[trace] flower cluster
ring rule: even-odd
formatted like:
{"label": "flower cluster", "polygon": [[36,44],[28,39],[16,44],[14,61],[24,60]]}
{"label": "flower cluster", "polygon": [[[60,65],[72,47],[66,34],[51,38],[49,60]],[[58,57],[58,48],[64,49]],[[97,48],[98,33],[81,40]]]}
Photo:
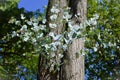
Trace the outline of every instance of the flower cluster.
{"label": "flower cluster", "polygon": [[[50,17],[51,20],[54,21],[58,18],[58,13],[61,11],[59,10],[57,5],[54,6],[52,6],[51,11],[52,15]],[[49,27],[52,28],[56,28],[57,26],[57,24],[53,23],[49,23]]]}
{"label": "flower cluster", "polygon": [[[15,19],[16,18],[10,18],[12,19],[8,22],[10,23],[14,23],[18,26],[21,26],[20,30],[16,31],[13,31],[11,34],[12,37],[19,36],[23,41],[28,42],[28,41],[32,43],[34,45],[41,46],[41,47],[45,47],[46,50],[45,50],[48,54],[51,50],[53,52],[57,51],[57,48],[60,48],[64,50],[68,50],[67,49],[69,45],[70,44],[71,44],[73,39],[80,38],[80,36],[83,36],[82,31],[82,30],[85,29],[86,24],[87,25],[96,25],[96,20],[98,19],[98,15],[96,14],[95,13],[94,18],[92,18],[84,23],[78,24],[74,24],[74,22],[70,20],[71,16],[69,13],[70,8],[66,8],[66,9],[63,16],[63,20],[65,20],[68,24],[69,29],[68,31],[64,31],[64,33],[60,34],[56,34],[53,32],[48,32],[50,33],[46,36],[44,37],[48,37],[48,41],[51,41],[51,37],[53,41],[49,43],[48,42],[44,43],[41,43],[40,41],[44,35],[44,33],[43,31],[47,30],[46,29],[46,25],[42,25],[46,23],[46,19],[44,19],[42,20],[43,24],[39,24],[39,20],[35,18],[31,18],[30,20],[27,20],[23,14],[21,14],[21,20],[24,20],[25,22],[25,24],[21,24],[21,22],[20,21]],[[58,9],[57,5],[56,5],[51,8],[51,12],[53,13],[50,17],[51,20],[55,21],[57,19],[58,15],[58,14],[60,11],[60,9]],[[56,28],[57,26],[57,24],[53,23],[49,23],[49,27],[52,28]],[[38,44],[39,42],[39,45]]]}
{"label": "flower cluster", "polygon": [[[84,32],[87,25],[89,26],[92,25],[96,25],[97,23],[98,15],[96,14],[95,13],[94,17],[87,21],[87,20],[83,23],[78,24],[74,24],[74,22],[69,19],[73,16],[69,13],[70,8],[66,8],[63,15],[63,19],[62,21],[66,23],[68,23],[68,31],[64,31],[63,33],[59,34],[57,34],[53,32],[47,32],[47,34],[44,34],[47,30],[45,23],[46,23],[46,19],[44,19],[42,20],[42,24],[39,24],[39,20],[36,18],[32,18],[29,20],[27,20],[25,16],[22,13],[21,16],[21,20],[25,21],[24,22],[24,25],[21,21],[14,18],[11,18],[9,22],[9,23],[13,24],[14,22],[16,25],[22,27],[19,30],[11,32],[11,36],[12,38],[18,36],[16,37],[20,37],[24,42],[29,42],[35,46],[36,50],[36,52],[40,52],[40,49],[43,48],[44,48],[44,51],[53,58],[56,56],[55,51],[56,53],[58,49],[61,49],[62,51],[66,51],[71,43],[72,43],[73,40],[76,39],[80,38],[85,37],[85,34],[82,33]],[[55,23],[56,18],[57,20],[58,14],[60,11],[60,9],[56,6],[58,5],[56,5],[51,8],[52,16],[51,14],[50,19],[54,22],[50,23],[49,22],[49,27],[53,29],[56,28],[57,28],[58,24]],[[62,59],[63,55],[64,54],[60,53],[58,54],[57,54],[60,59],[61,57]],[[85,50],[83,50],[82,52],[83,56],[85,54]],[[97,49],[95,46],[94,50],[97,51]],[[78,15],[80,15],[79,13]]]}
{"label": "flower cluster", "polygon": [[40,22],[35,18],[31,18],[30,20],[25,19],[25,18],[23,14],[21,14],[21,20],[23,20],[23,18],[25,22],[23,25],[20,20],[16,20],[15,18],[10,19],[9,23],[14,23],[18,26],[22,26],[21,27],[19,30],[15,31],[14,30],[11,34],[12,38],[17,36],[21,38],[23,41],[28,42],[28,41],[33,43],[34,44],[43,37],[44,33],[43,35],[43,31],[44,31],[47,29],[45,28],[46,26],[38,23]]}

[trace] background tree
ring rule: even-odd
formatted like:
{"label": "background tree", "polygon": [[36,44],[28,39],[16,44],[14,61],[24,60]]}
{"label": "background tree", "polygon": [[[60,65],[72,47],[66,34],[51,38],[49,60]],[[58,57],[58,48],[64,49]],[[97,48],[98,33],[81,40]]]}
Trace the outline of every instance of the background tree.
{"label": "background tree", "polygon": [[[33,45],[31,43],[27,42],[23,42],[18,36],[14,37],[16,35],[14,34],[12,38],[11,35],[13,32],[19,30],[21,27],[17,25],[24,24],[25,22],[21,20],[21,16],[19,15],[23,14],[27,16],[25,17],[28,19],[33,17],[34,13],[28,12],[23,9],[18,9],[16,0],[15,1],[11,1],[7,3],[3,3],[6,5],[0,5],[0,36],[0,68],[0,72],[2,80],[11,79],[22,79],[20,78],[28,79],[32,79],[36,77],[37,65],[38,58],[38,54],[34,54],[33,47]],[[17,19],[21,21],[17,21],[17,23],[10,24],[10,20],[12,17],[13,22]],[[36,14],[40,16],[38,17],[41,17],[41,14]],[[33,53],[30,52],[33,51]]]}
{"label": "background tree", "polygon": [[99,18],[97,24],[98,22],[97,26],[91,26],[87,28],[87,39],[85,43],[85,46],[89,49],[89,53],[86,56],[86,62],[85,60],[86,68],[86,77],[88,76],[87,80],[95,80],[97,79],[104,80],[102,79],[107,80],[105,79],[114,80],[118,78],[115,75],[119,76],[119,65],[120,45],[119,39],[120,40],[119,34],[120,36],[120,31],[119,24],[120,26],[119,19],[120,21],[119,15],[120,17],[119,11],[120,11],[119,9],[120,5],[119,7],[120,0],[114,1],[116,0],[103,0],[99,1],[91,0],[89,1],[88,2],[88,18],[92,16],[93,13],[97,13],[99,14]]}

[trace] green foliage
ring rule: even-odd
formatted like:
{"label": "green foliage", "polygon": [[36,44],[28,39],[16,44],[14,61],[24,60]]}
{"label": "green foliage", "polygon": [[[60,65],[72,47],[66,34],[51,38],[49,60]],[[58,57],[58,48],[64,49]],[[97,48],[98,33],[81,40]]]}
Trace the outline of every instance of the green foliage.
{"label": "green foliage", "polygon": [[98,79],[105,80],[112,80],[118,78],[115,76],[120,75],[119,72],[120,68],[118,68],[120,63],[119,64],[120,57],[119,59],[120,53],[120,26],[120,9],[120,0],[97,0],[99,1],[93,0],[89,0],[88,7],[88,18],[90,18],[94,13],[98,13],[99,14],[98,25],[94,27],[94,26],[87,27],[87,39],[85,43],[86,48],[90,49],[89,50],[89,52],[86,56],[86,75],[88,75],[88,80],[94,80]]}
{"label": "green foliage", "polygon": [[[20,26],[15,25],[18,23],[13,24],[9,24],[9,20],[14,17],[19,20],[21,19],[20,14],[22,14],[26,15],[26,19],[28,19],[34,16],[34,14],[39,16],[41,17],[42,15],[37,13],[27,12],[23,12],[26,10],[22,9],[18,9],[16,1],[19,2],[16,0],[11,0],[10,3],[5,3],[6,5],[10,4],[10,5],[5,7],[5,5],[0,5],[1,6],[0,11],[0,28],[1,26],[0,33],[0,78],[3,80],[20,80],[22,76],[23,77],[29,80],[35,78],[36,76],[37,71],[38,55],[34,51],[33,45],[31,43],[27,42],[22,42],[22,40],[18,37],[17,36],[13,38],[10,37],[13,30],[14,31],[18,31],[20,28]],[[21,21],[22,24],[24,24],[24,21]]]}
{"label": "green foliage", "polygon": [[0,79],[5,80],[4,78],[6,78],[6,74],[7,74],[6,70],[1,66],[0,67]]}
{"label": "green foliage", "polygon": [[18,2],[20,1],[18,0],[1,0],[0,3],[0,10],[5,11],[6,9],[15,7]]}

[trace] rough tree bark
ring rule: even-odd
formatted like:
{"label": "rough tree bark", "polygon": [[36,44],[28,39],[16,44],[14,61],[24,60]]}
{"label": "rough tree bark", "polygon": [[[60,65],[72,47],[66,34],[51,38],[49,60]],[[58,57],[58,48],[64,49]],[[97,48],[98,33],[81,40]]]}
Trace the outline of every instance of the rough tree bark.
{"label": "rough tree bark", "polygon": [[[77,59],[76,56],[79,52],[80,54],[80,50],[84,47],[84,40],[82,39],[75,39],[69,47],[69,48],[66,53],[63,54],[65,55],[63,59],[64,65],[62,67],[62,74],[61,78],[63,78],[60,80],[84,80],[84,56],[80,55]],[[84,22],[85,18],[86,20],[87,6],[87,0],[70,0],[70,4],[69,6],[71,7],[71,11],[73,15],[72,20],[74,20],[74,23],[77,24],[83,22]],[[80,17],[76,19],[75,15],[78,15],[76,14],[81,14],[78,16]]]}
{"label": "rough tree bark", "polygon": [[[44,65],[43,67],[42,64],[46,64],[46,66],[49,62],[49,61],[44,59],[44,58],[45,57],[40,55],[38,69],[38,80],[84,80],[84,56],[80,55],[77,59],[76,56],[76,54],[80,52],[80,50],[84,47],[84,43],[83,39],[76,39],[74,40],[73,40],[72,44],[71,44],[66,52],[64,52],[64,58],[62,59],[63,63],[62,67],[61,65],[61,69],[60,71],[52,72],[54,73],[50,72],[49,71],[49,67],[45,68],[44,69]],[[60,20],[62,19],[63,13],[63,8],[67,6],[69,6],[71,7],[71,12],[73,15],[72,19],[74,22],[74,24],[78,24],[79,23],[84,22],[85,18],[86,20],[87,6],[87,0],[49,0],[47,11],[46,17],[47,19],[47,27],[49,27],[49,23],[55,23],[57,24],[57,28],[53,29],[51,29],[49,30],[57,34],[58,34],[62,33],[64,29],[63,28],[63,24]],[[60,12],[59,12],[57,20],[53,21],[50,18],[50,17],[52,14],[50,10],[51,10],[52,6],[56,5],[54,4],[58,4],[59,9],[60,7]],[[80,13],[80,14],[79,18],[76,19],[74,15],[78,13]],[[56,56],[56,61],[54,62],[59,63],[60,59]],[[56,54],[60,52],[58,48],[58,52],[57,50]],[[43,74],[42,71],[45,72],[43,76]],[[44,77],[47,76],[49,77]],[[68,4],[69,2],[69,5]]]}
{"label": "rough tree bark", "polygon": [[[48,28],[50,23],[54,23],[58,25],[57,26],[56,28],[50,28],[50,32],[54,32],[56,34],[61,34],[63,29],[63,25],[62,21],[59,20],[62,20],[63,16],[63,10],[62,10],[66,5],[66,0],[49,0],[48,5],[46,16],[47,22],[46,24]],[[50,62],[49,60],[46,60],[44,56],[40,55],[39,59],[38,68],[38,80],[59,80],[59,71],[58,70],[56,71],[55,72],[56,68],[54,67],[55,68],[51,71],[49,70],[51,66],[48,65]],[[59,7],[60,11],[57,15],[58,15],[58,17],[56,20],[52,20],[51,21],[50,16],[54,14],[51,12],[51,8],[56,5],[57,3],[58,9]],[[56,54],[55,58],[56,58],[54,62],[55,63],[60,63],[60,60],[57,55],[60,51],[59,48],[56,53],[54,54]],[[46,68],[42,65],[44,64],[49,66],[49,67]],[[54,53],[49,53],[52,54]]]}
{"label": "rough tree bark", "polygon": [[[50,23],[54,23],[58,25],[57,26],[56,28],[50,28],[50,32],[54,32],[56,34],[61,34],[63,31],[63,25],[62,21],[63,15],[63,9],[66,5],[66,0],[49,0],[47,11],[46,17],[47,19],[47,27],[48,25],[48,28]],[[58,9],[61,11],[57,14],[58,16],[59,17],[55,20],[51,20],[50,17],[50,16],[54,14],[51,12],[51,8],[56,5],[57,3]],[[50,80],[59,80],[59,71],[58,70],[55,72],[54,72],[56,70],[56,66],[53,70],[53,72],[51,72],[50,75]],[[59,47],[56,53],[55,51],[56,56],[54,57],[56,58],[54,62],[58,64],[60,64],[60,57],[59,59],[58,55],[60,52]],[[51,53],[52,54],[55,52]]]}

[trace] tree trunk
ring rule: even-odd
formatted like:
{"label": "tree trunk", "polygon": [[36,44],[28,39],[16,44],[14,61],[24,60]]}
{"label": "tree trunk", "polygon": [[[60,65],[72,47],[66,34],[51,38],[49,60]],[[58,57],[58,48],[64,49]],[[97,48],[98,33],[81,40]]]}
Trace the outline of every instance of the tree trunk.
{"label": "tree trunk", "polygon": [[[84,45],[84,41],[81,37],[81,39],[74,39],[72,43],[69,47],[67,51],[67,52],[64,53],[63,63],[64,61],[64,63],[61,70],[62,70],[62,73],[61,80],[84,80],[84,56],[80,55],[78,56],[80,57],[76,58],[76,55],[79,54],[81,49],[83,49]],[[71,11],[73,15],[72,20],[74,20],[75,24],[77,24],[83,22],[84,22],[85,18],[86,20],[87,6],[87,0],[70,0],[70,4],[69,6],[71,7]],[[78,15],[76,14],[80,14],[79,18],[76,19],[75,15]]]}
{"label": "tree trunk", "polygon": [[[48,25],[48,28],[50,23],[54,23],[58,25],[57,26],[56,28],[50,28],[50,32],[53,32],[58,35],[62,33],[63,31],[63,25],[62,21],[63,15],[63,9],[66,5],[66,0],[49,0],[47,11],[46,17],[47,19],[47,27]],[[56,20],[52,20],[51,21],[50,16],[54,14],[54,13],[51,12],[51,8],[54,6],[56,5],[57,5],[57,6],[60,11],[57,15],[58,15],[58,17]],[[55,66],[53,70],[50,74],[50,80],[59,80],[59,72]],[[60,49],[58,48],[57,52],[53,52],[49,54],[56,54],[54,63],[56,64],[60,64],[60,59],[58,55],[60,53]],[[54,43],[54,40],[53,41]]]}
{"label": "tree trunk", "polygon": [[[59,34],[61,34],[63,29],[63,25],[62,21],[59,20],[62,20],[63,16],[63,10],[62,10],[66,5],[66,0],[49,0],[48,5],[46,16],[47,22],[46,24],[50,31],[51,32],[53,32],[58,35]],[[59,80],[59,72],[56,68],[54,65],[52,72],[50,69],[52,67],[49,65],[50,61],[50,60],[45,59],[45,57],[41,55],[40,54],[38,69],[38,80]],[[55,6],[56,6],[57,4],[57,6],[60,11],[59,13],[55,13],[58,17],[56,20],[51,20],[50,17],[50,15],[51,17],[54,13],[51,12],[52,7]],[[53,65],[55,63],[56,64],[60,64],[60,58],[58,57],[58,53],[60,53],[60,51],[58,48],[57,52],[52,52],[49,54],[56,54],[55,59],[53,62]],[[54,24],[54,23],[58,25],[57,26],[56,28],[50,28],[49,24],[51,23]],[[48,66],[50,67],[45,68],[43,65],[43,64],[47,65]],[[45,75],[42,74],[43,72],[44,74]],[[54,43],[54,40],[53,41]],[[47,73],[44,73],[45,72]]]}
{"label": "tree trunk", "polygon": [[60,80],[84,80],[84,56],[80,55],[77,59],[76,55],[81,52],[79,51],[83,48],[84,44],[83,40],[81,39],[76,39],[78,40],[74,40],[70,46],[68,50],[65,54],[64,60],[62,61],[64,61],[64,65],[62,67],[63,71],[62,72],[62,77],[61,75],[62,79]]}
{"label": "tree trunk", "polygon": [[[72,43],[69,47],[67,51],[65,52],[64,53],[64,57],[62,59],[63,66],[62,64],[61,68],[59,72],[58,70],[54,72],[55,68],[50,72],[49,68],[52,66],[47,67],[47,68],[42,65],[45,65],[43,64],[48,65],[50,61],[45,59],[45,57],[41,55],[40,54],[38,69],[38,80],[84,80],[84,56],[80,55],[77,59],[76,56],[79,52],[80,54],[80,50],[84,47],[84,43],[83,39],[74,39]],[[71,11],[73,15],[72,20],[74,20],[75,24],[78,24],[78,22],[81,23],[79,22],[84,22],[84,21],[86,18],[86,12],[87,0],[49,0],[47,11],[46,17],[47,19],[47,26],[48,28],[50,23],[54,23],[58,25],[57,26],[56,28],[50,28],[50,32],[51,31],[57,34],[61,34],[62,33],[64,29],[63,28],[63,24],[61,20],[63,17],[63,9],[68,6],[68,2],[70,4],[69,6],[71,7]],[[58,17],[55,21],[50,19],[50,16],[54,14],[51,12],[51,8],[57,4],[59,5],[57,5],[60,10],[59,14],[58,12]],[[54,62],[56,63],[60,63],[61,62],[59,58],[58,57],[57,55]],[[76,19],[75,17],[75,13],[76,14],[79,13],[81,14],[79,18]],[[55,54],[58,55],[56,54],[60,53],[60,51],[59,48]]]}

